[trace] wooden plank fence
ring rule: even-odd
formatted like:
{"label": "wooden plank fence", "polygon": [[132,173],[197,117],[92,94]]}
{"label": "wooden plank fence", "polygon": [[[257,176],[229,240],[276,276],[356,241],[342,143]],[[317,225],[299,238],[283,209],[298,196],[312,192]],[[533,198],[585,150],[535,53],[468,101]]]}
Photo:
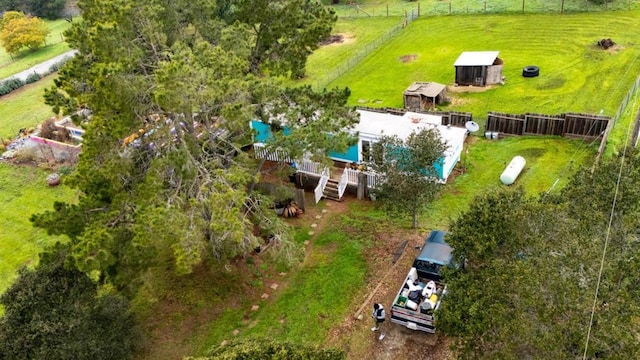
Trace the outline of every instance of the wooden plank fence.
{"label": "wooden plank fence", "polygon": [[595,138],[602,136],[607,128],[610,120],[610,117],[600,115],[578,114],[567,113],[565,117],[564,136]]}
{"label": "wooden plank fence", "polygon": [[547,135],[553,135],[562,136],[563,133],[564,121],[563,115],[547,115],[541,114],[525,113],[525,123],[524,134]]}
{"label": "wooden plank fence", "polygon": [[552,135],[569,137],[588,138],[600,138],[611,120],[611,118],[607,116],[589,114],[571,113],[556,115],[550,115],[530,113],[522,114],[509,114],[494,112],[489,112],[487,117],[486,128],[486,132],[496,132],[502,135]]}
{"label": "wooden plank fence", "polygon": [[493,112],[489,112],[488,115],[486,125],[486,131],[495,132],[502,134],[523,135],[525,126],[525,115],[516,115]]}

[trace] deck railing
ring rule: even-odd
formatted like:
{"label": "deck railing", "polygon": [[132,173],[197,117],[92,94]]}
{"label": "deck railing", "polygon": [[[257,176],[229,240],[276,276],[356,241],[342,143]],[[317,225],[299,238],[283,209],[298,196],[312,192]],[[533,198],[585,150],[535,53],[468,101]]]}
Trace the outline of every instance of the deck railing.
{"label": "deck railing", "polygon": [[302,160],[296,163],[296,167],[297,171],[317,176],[322,176],[325,170],[330,174],[329,169],[325,165],[308,160]]}
{"label": "deck railing", "polygon": [[348,181],[348,175],[347,170],[349,170],[345,168],[345,170],[342,175],[340,181],[338,185],[338,198],[342,198],[343,195],[346,189]]}
{"label": "deck railing", "polygon": [[269,151],[264,143],[255,143],[253,146],[254,150],[255,158],[264,159],[271,161],[292,163],[293,161],[284,150],[278,149],[274,151]]}
{"label": "deck railing", "polygon": [[315,200],[316,204],[319,202],[322,197],[327,183],[330,176],[330,174],[329,169],[325,167],[321,174],[321,177],[314,191]]}

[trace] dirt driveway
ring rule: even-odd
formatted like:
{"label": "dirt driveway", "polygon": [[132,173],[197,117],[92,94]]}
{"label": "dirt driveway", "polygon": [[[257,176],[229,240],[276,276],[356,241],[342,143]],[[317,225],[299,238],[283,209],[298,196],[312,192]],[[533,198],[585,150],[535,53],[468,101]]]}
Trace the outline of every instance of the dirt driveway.
{"label": "dirt driveway", "polygon": [[[371,281],[367,286],[367,294],[354,302],[352,315],[345,318],[342,323],[335,327],[329,336],[329,345],[347,349],[349,359],[404,360],[425,360],[429,359],[450,360],[455,358],[449,349],[450,340],[439,334],[430,334],[411,330],[399,325],[391,323],[387,320],[385,338],[381,341],[377,340],[379,333],[370,331],[373,324],[371,317],[373,302],[381,302],[387,310],[387,317],[389,317],[389,308],[413,261],[427,234],[416,230],[403,230],[393,234],[376,234],[373,245],[367,258],[376,259],[374,265],[377,281]],[[328,218],[348,211],[348,202],[357,200],[348,198],[341,203],[327,202]],[[404,241],[408,243],[395,265],[393,261],[399,247]],[[317,233],[330,222],[324,219],[318,223]]]}

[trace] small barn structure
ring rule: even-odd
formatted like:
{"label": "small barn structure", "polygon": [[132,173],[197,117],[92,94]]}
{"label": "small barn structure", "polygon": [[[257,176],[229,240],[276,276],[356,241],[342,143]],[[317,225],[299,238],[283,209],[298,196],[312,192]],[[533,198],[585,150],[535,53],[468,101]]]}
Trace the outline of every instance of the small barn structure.
{"label": "small barn structure", "polygon": [[404,104],[405,109],[416,111],[421,111],[431,109],[435,109],[435,105],[440,104],[447,101],[446,85],[433,82],[414,82],[403,92]]}
{"label": "small barn structure", "polygon": [[463,52],[454,63],[455,71],[455,84],[460,85],[485,86],[502,82],[503,60],[498,57],[499,51],[475,51],[473,52]]}

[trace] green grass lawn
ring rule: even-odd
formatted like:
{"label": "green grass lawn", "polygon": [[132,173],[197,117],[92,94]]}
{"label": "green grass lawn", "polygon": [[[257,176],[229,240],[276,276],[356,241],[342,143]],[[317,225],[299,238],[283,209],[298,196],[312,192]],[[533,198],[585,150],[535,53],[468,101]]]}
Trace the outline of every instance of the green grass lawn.
{"label": "green grass lawn", "polygon": [[72,25],[64,20],[56,20],[54,21],[45,21],[51,32],[47,37],[46,45],[36,51],[25,50],[12,57],[0,46],[0,79],[6,78],[29,68],[63,53],[69,50],[69,46],[64,40],[62,33]]}
{"label": "green grass lawn", "polygon": [[35,127],[41,122],[54,115],[50,107],[43,102],[44,89],[53,85],[53,80],[56,75],[52,74],[41,80],[18,89],[7,95],[0,97],[0,128],[0,139],[13,139],[21,128]]}
{"label": "green grass lawn", "polygon": [[338,15],[343,18],[348,17],[372,17],[391,16],[418,15],[435,15],[501,13],[523,13],[523,5],[525,13],[548,13],[597,11],[616,10],[635,10],[640,9],[640,4],[636,1],[615,1],[599,4],[590,1],[576,0],[557,1],[531,0],[458,0],[451,1],[435,0],[419,0],[415,1],[399,0],[339,0],[337,4],[333,4],[333,0],[323,0],[322,2],[333,7]]}
{"label": "green grass lawn", "polygon": [[504,186],[500,180],[500,176],[514,156],[520,155],[528,162],[512,186],[522,186],[528,195],[535,196],[546,192],[559,190],[578,168],[590,165],[599,144],[590,141],[572,140],[556,137],[527,137],[509,137],[498,140],[487,140],[481,137],[472,137],[474,143],[468,147],[468,154],[463,153],[459,168],[465,170],[463,174],[458,174],[451,183],[445,185],[440,196],[420,218],[420,225],[425,229],[448,228],[449,220],[455,218],[468,207],[475,197],[495,188]]}
{"label": "green grass lawn", "polygon": [[306,77],[300,81],[284,80],[285,85],[307,84],[317,87],[327,84],[329,78],[332,79],[340,75],[340,69],[345,72],[350,65],[354,65],[371,51],[385,38],[387,33],[400,24],[400,19],[393,17],[380,17],[374,18],[351,19],[347,21],[338,21],[331,33],[343,35],[343,42],[323,46],[316,50],[307,62],[306,71]]}
{"label": "green grass lawn", "polygon": [[[455,79],[453,64],[462,51],[498,50],[504,62],[505,85],[494,86],[482,92],[449,92],[452,102],[441,110],[454,110],[471,112],[482,125],[488,111],[515,113],[533,112],[551,114],[566,112],[578,112],[614,114],[619,104],[640,71],[640,49],[634,46],[640,36],[635,25],[640,19],[640,12],[610,12],[594,14],[548,15],[494,15],[422,18],[413,22],[392,41],[373,52],[356,67],[330,84],[330,86],[348,86],[352,89],[351,105],[402,107],[402,92],[414,81],[433,81],[452,86]],[[595,42],[604,37],[611,37],[620,45],[616,50],[604,51],[596,47]],[[535,78],[521,77],[522,68],[528,65],[540,66],[540,76]],[[405,55],[415,56],[415,60],[408,62],[399,61]]]}
{"label": "green grass lawn", "polygon": [[[201,346],[202,351],[228,338],[234,329],[240,329],[242,336],[264,336],[268,333],[270,338],[274,338],[308,344],[318,344],[324,341],[330,329],[338,323],[350,309],[351,302],[355,298],[354,289],[346,284],[364,284],[367,266],[361,250],[368,244],[367,239],[343,232],[339,229],[340,225],[336,224],[336,228],[326,231],[319,236],[314,245],[317,249],[311,253],[303,266],[292,275],[288,285],[269,305],[249,314],[231,310],[225,312],[221,319],[211,326],[207,337]],[[270,284],[264,284],[265,288]]]}
{"label": "green grass lawn", "polygon": [[76,193],[66,186],[48,187],[46,183],[46,178],[49,172],[32,166],[18,166],[0,162],[0,216],[0,277],[0,295],[11,284],[17,275],[16,271],[20,266],[34,264],[37,260],[38,253],[47,245],[59,240],[65,240],[61,237],[48,236],[45,231],[33,227],[29,220],[30,215],[52,209],[53,201],[73,201]]}

